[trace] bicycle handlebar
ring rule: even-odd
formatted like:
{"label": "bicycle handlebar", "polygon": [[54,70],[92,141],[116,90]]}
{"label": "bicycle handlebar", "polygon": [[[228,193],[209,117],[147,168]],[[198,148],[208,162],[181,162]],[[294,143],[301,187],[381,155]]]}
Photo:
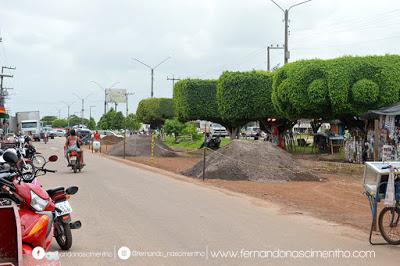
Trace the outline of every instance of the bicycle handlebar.
{"label": "bicycle handlebar", "polygon": [[400,170],[400,168],[396,167],[395,167],[392,165],[389,165],[381,167],[382,170],[393,168],[395,170]]}

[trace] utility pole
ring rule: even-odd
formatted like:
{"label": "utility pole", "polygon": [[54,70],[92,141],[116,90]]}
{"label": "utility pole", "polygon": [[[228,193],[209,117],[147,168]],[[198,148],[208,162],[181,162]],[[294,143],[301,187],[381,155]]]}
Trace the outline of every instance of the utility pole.
{"label": "utility pole", "polygon": [[13,78],[13,75],[5,74],[4,73],[4,69],[13,70],[17,69],[15,67],[3,66],[1,67],[0,82],[0,103],[3,107],[5,103],[6,90],[12,88],[4,88],[4,78]]}
{"label": "utility pole", "polygon": [[160,62],[160,63],[153,67],[141,61],[136,58],[131,58],[134,60],[145,66],[150,69],[151,75],[151,98],[153,98],[154,94],[154,70],[171,58],[172,57],[167,57],[167,58]]}
{"label": "utility pole", "polygon": [[283,11],[284,15],[285,30],[285,34],[284,41],[285,39],[284,50],[284,64],[287,64],[290,57],[290,53],[288,48],[289,48],[288,44],[289,26],[289,12],[292,8],[303,4],[309,2],[313,0],[307,0],[293,5],[286,9],[283,8],[279,5],[273,0],[271,0],[277,7]]}
{"label": "utility pole", "polygon": [[62,101],[60,102],[67,106],[67,118],[68,128],[70,125],[70,107],[76,102],[68,103],[64,101]]}
{"label": "utility pole", "polygon": [[270,50],[279,49],[284,49],[284,46],[275,45],[277,46],[275,46],[271,45],[267,47],[267,70],[269,71],[271,70],[270,63]]}
{"label": "utility pole", "polygon": [[169,78],[167,75],[167,80],[172,81],[173,89],[174,87],[175,81],[178,81],[182,79],[176,78],[175,78],[173,74],[172,77],[173,78]]}
{"label": "utility pole", "polygon": [[77,98],[81,100],[81,123],[83,123],[84,117],[84,102],[87,98],[93,94],[93,92],[87,95],[88,96],[81,98],[83,97],[81,97],[75,93],[73,93]]}
{"label": "utility pole", "polygon": [[130,95],[134,95],[134,93],[125,92],[127,93],[125,93],[126,103],[126,119],[124,125],[125,130],[124,131],[124,138],[123,153],[123,157],[125,160],[126,154],[126,146],[127,130],[127,120],[129,112],[128,106],[129,108],[128,101],[128,96]]}

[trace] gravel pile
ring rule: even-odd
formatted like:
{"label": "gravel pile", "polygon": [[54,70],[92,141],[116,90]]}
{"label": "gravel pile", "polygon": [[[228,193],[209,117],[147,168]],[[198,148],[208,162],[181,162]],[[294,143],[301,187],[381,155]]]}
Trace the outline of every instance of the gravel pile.
{"label": "gravel pile", "polygon": [[[229,144],[222,148],[214,152],[210,152],[206,158],[206,178],[213,179],[238,180],[248,180],[260,182],[287,181],[322,181],[319,177],[304,169],[298,162],[294,160],[290,154],[268,142],[249,141],[239,140],[234,140]],[[181,173],[185,175],[198,178],[202,178],[203,166],[203,161],[201,161],[192,168]]]}
{"label": "gravel pile", "polygon": [[[138,156],[139,157],[147,157],[151,156],[151,136],[144,136],[134,135],[127,138],[126,145],[126,156],[134,157]],[[175,157],[176,153],[172,151],[169,147],[156,138],[155,142],[154,151],[154,157]],[[107,153],[108,155],[117,156],[123,156],[124,144],[123,140],[110,148]]]}
{"label": "gravel pile", "polygon": [[100,144],[109,145],[113,145],[118,143],[123,140],[123,138],[111,135],[103,137],[100,141],[102,143]]}

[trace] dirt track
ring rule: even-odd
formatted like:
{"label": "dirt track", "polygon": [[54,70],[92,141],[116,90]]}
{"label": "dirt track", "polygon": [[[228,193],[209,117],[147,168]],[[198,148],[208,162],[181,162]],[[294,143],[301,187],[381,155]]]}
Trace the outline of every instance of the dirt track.
{"label": "dirt track", "polygon": [[[327,182],[295,182],[273,183],[262,183],[247,181],[239,181],[212,179],[207,179],[206,184],[226,189],[269,201],[279,204],[283,212],[308,214],[317,217],[342,224],[346,224],[367,231],[369,230],[371,216],[367,200],[362,189],[362,166],[320,161],[314,161],[313,158],[299,159],[299,163],[309,170],[314,172],[319,176],[326,178]],[[177,173],[191,167],[203,159],[199,158],[185,157],[180,157],[172,158],[155,158],[152,160],[147,157],[143,157],[129,158],[130,160]]]}

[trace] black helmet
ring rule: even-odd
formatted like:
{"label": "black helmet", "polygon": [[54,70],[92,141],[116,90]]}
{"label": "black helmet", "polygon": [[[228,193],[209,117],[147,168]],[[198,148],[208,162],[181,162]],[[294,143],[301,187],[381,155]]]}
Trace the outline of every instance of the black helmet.
{"label": "black helmet", "polygon": [[32,138],[31,137],[27,135],[27,137],[26,135],[24,139],[25,143],[31,142],[29,141],[32,141]]}
{"label": "black helmet", "polygon": [[13,164],[17,163],[18,159],[18,158],[17,154],[13,151],[8,149],[9,150],[6,150],[3,154],[3,158],[5,162],[9,163],[13,163]]}

